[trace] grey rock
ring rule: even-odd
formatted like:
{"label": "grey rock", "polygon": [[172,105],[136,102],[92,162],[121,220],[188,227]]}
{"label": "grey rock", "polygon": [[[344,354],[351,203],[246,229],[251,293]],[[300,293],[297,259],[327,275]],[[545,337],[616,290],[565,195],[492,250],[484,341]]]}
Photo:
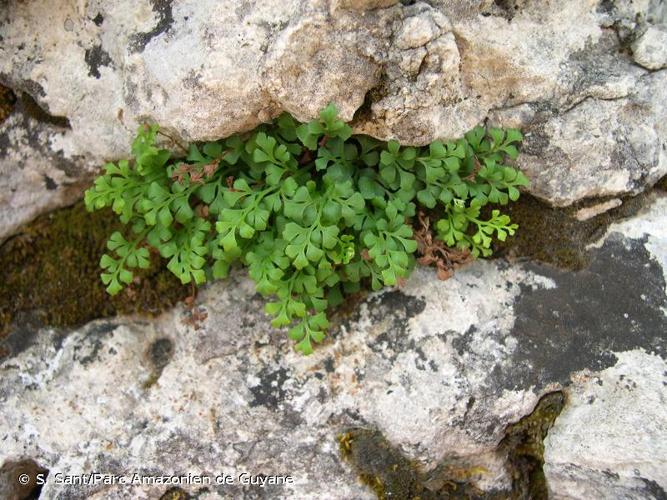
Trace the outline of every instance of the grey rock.
{"label": "grey rock", "polygon": [[636,40],[632,46],[634,60],[639,64],[644,67],[651,70],[657,70],[667,67],[667,26],[662,25],[651,26]]}
{"label": "grey rock", "polygon": [[577,211],[574,215],[577,220],[581,221],[585,221],[597,216],[607,211],[618,207],[622,205],[623,201],[617,198],[613,198],[613,199],[587,207],[582,208]]}
{"label": "grey rock", "polygon": [[[616,353],[614,364],[600,371],[584,371],[572,378],[572,384],[568,391],[568,403],[545,440],[545,473],[552,498],[638,498],[647,499],[664,498],[667,485],[667,417],[664,410],[664,401],[667,396],[667,355],[664,342],[665,323],[660,322],[646,328],[661,341]],[[608,230],[607,241],[623,233],[626,245],[629,241],[641,241],[661,270],[656,268],[657,280],[667,281],[667,233],[661,213],[667,206],[663,197],[647,214],[636,219],[612,225]],[[635,335],[644,328],[638,328],[637,316],[641,311],[629,301],[617,315],[617,320],[628,336]],[[657,305],[646,291],[655,288],[638,279],[631,294],[638,294],[643,303]],[[661,322],[667,314],[667,308],[661,305],[663,315]]]}
{"label": "grey rock", "polygon": [[667,396],[667,363],[660,356],[639,349],[618,354],[618,362],[612,367],[594,374],[583,374],[575,380],[568,393],[568,405],[556,420],[545,441],[545,472],[552,499],[587,498],[619,498],[652,499],[665,497],[667,485],[667,417],[664,411],[664,401]]}
{"label": "grey rock", "polygon": [[334,0],[333,5],[333,10],[340,9],[349,9],[362,11],[367,10],[380,9],[390,7],[398,3],[399,0]]}
{"label": "grey rock", "polygon": [[399,50],[413,49],[424,46],[439,35],[440,31],[433,18],[425,13],[405,18],[399,32],[395,38],[395,45]]}
{"label": "grey rock", "polygon": [[78,155],[74,137],[71,129],[67,127],[66,121],[59,123],[50,123],[43,120],[49,117],[31,116],[20,101],[16,109],[4,122],[0,123],[0,242],[6,237],[19,230],[20,226],[42,213],[59,207],[71,204],[78,200],[97,170],[97,165],[86,158]]}
{"label": "grey rock", "polygon": [[372,13],[370,30],[357,22],[357,16],[341,12],[334,24],[326,15],[316,16],[294,23],[285,29],[273,45],[266,63],[267,80],[266,86],[275,100],[281,103],[281,107],[304,121],[318,116],[319,111],[332,102],[337,103],[340,115],[349,121],[358,107],[363,103],[366,92],[377,83],[380,67],[371,55],[380,50],[373,29]]}
{"label": "grey rock", "polygon": [[[91,2],[83,4],[63,0],[56,9],[51,1],[13,2],[3,11],[0,78],[14,89],[27,92],[49,113],[69,119],[67,155],[74,160],[79,194],[93,164],[125,156],[138,123],[154,120],[183,141],[214,139],[252,128],[286,110],[305,121],[330,101],[337,103],[345,120],[355,118],[356,131],[417,144],[458,136],[487,118],[525,128],[535,127],[534,118],[513,110],[530,108],[549,109],[553,113],[527,148],[537,151],[546,140],[556,145],[539,158],[527,157],[522,165],[535,176],[531,192],[559,206],[586,197],[639,191],[665,173],[664,162],[650,151],[661,150],[665,133],[639,134],[631,115],[615,115],[614,127],[596,136],[574,137],[572,106],[586,99],[603,100],[627,98],[630,106],[638,104],[631,95],[642,80],[643,72],[618,51],[618,42],[600,27],[644,16],[656,21],[663,11],[653,2],[616,2],[612,8],[596,8],[593,2],[568,1],[567,6],[544,2],[514,2],[510,7],[490,2],[433,2],[402,6],[392,2],[288,2],[253,5],[234,2],[207,4],[191,2]],[[51,202],[35,203],[32,187],[14,178],[12,196],[19,209],[5,215],[4,236],[42,210],[71,201],[72,196],[45,196]],[[651,26],[635,45],[635,59],[646,57],[660,28]],[[614,107],[600,102],[587,110],[586,120],[605,124]],[[649,126],[664,119],[654,100],[638,103]],[[574,142],[573,150],[560,155],[559,141]],[[624,136],[619,146],[609,149],[609,139]],[[590,175],[592,164],[602,176]],[[30,149],[16,154],[29,157]],[[27,167],[38,172],[45,167]]]}
{"label": "grey rock", "polygon": [[[617,491],[637,491],[642,480],[628,477],[630,462],[608,459],[600,469],[600,455],[587,452],[584,443],[570,446],[573,439],[596,440],[596,447],[623,445],[625,456],[641,458],[640,475],[655,488],[665,488],[663,447],[651,445],[651,440],[664,440],[665,405],[638,405],[644,395],[654,402],[660,398],[666,354],[667,197],[661,196],[636,218],[612,227],[594,251],[591,267],[572,273],[536,263],[512,264],[499,260],[475,262],[445,282],[436,280],[432,269],[418,269],[403,288],[370,295],[350,317],[341,317],[329,339],[307,358],[297,354],[283,334],[272,330],[251,282],[241,274],[207,287],[196,306],[208,314],[197,330],[187,323],[190,313],[181,306],[154,320],[130,317],[96,321],[73,331],[42,330],[22,333],[20,348],[0,364],[0,464],[28,457],[51,472],[42,493],[46,497],[153,498],[165,492],[168,486],[147,484],[75,486],[58,483],[58,475],[95,471],[115,475],[231,474],[236,484],[209,488],[206,494],[196,485],[183,485],[184,490],[211,498],[264,496],[274,498],[373,498],[371,491],[359,483],[338,450],[337,435],[353,427],[376,429],[426,472],[443,465],[478,468],[469,480],[484,491],[509,492],[513,480],[500,442],[508,425],[530,413],[541,396],[555,390],[573,391],[563,417],[547,443],[546,466],[552,489],[572,498],[591,498],[571,480],[579,474],[601,483],[606,469],[622,478]],[[592,389],[585,382],[595,376],[617,380],[616,373],[626,373],[641,389],[632,387],[630,399],[600,397],[590,415],[580,408]],[[239,484],[238,474],[292,475],[296,483],[262,487]],[[592,424],[606,415],[619,415],[596,428]],[[582,410],[589,420],[577,420]]]}
{"label": "grey rock", "polygon": [[[525,117],[533,122],[525,130],[526,140],[518,163],[531,179],[531,193],[557,206],[565,206],[584,198],[612,196],[622,193],[638,193],[667,174],[666,136],[667,111],[666,102],[667,72],[660,72],[642,76],[627,95],[607,98],[586,97],[571,106],[568,110],[558,114],[542,110],[539,105],[523,106],[497,114],[495,120],[499,124],[512,124]],[[585,170],[582,165],[590,165]]]}

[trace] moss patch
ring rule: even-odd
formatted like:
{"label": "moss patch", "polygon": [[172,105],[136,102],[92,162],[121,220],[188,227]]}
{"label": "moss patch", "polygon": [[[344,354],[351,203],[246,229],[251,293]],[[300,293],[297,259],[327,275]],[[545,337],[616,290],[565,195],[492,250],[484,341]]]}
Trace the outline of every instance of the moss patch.
{"label": "moss patch", "polygon": [[166,491],[160,498],[160,500],[187,500],[191,498],[186,491],[178,487],[174,487]]}
{"label": "moss patch", "polygon": [[576,220],[575,213],[582,208],[606,201],[605,199],[583,202],[567,208],[554,208],[525,193],[518,201],[501,208],[507,215],[520,226],[515,235],[502,242],[494,242],[494,256],[513,259],[524,258],[551,264],[564,269],[577,270],[585,268],[591,260],[586,246],[603,236],[610,224],[617,220],[634,215],[645,205],[646,199],[651,194],[647,193],[632,197],[622,198],[623,203],[618,207],[584,221]]}
{"label": "moss patch", "polygon": [[427,474],[420,471],[419,467],[390,444],[379,431],[366,429],[352,429],[339,436],[341,455],[352,465],[360,480],[374,491],[380,500],[392,498],[428,500],[443,499],[534,499],[539,500],[548,498],[543,466],[544,439],[564,405],[565,400],[561,391],[543,396],[533,412],[508,428],[498,450],[507,455],[513,481],[511,494],[499,491],[482,491],[476,485],[476,481],[488,471],[474,464],[443,463]]}
{"label": "moss patch", "polygon": [[362,482],[372,488],[379,498],[412,498],[417,495],[422,488],[419,483],[418,472],[411,462],[404,457],[401,453],[390,445],[380,432],[366,429],[353,429],[339,436],[339,442],[342,455],[353,464]]}
{"label": "moss patch", "polygon": [[380,500],[395,498],[421,500],[485,498],[489,499],[504,498],[500,494],[485,492],[477,488],[471,479],[485,472],[479,466],[463,467],[451,464],[443,464],[430,474],[423,474],[417,465],[402,455],[400,451],[392,446],[379,431],[364,429],[353,429],[339,436],[341,453],[353,466],[360,480],[374,491]]}
{"label": "moss patch", "polygon": [[16,103],[16,97],[12,90],[4,86],[0,85],[0,124],[10,115],[13,110]]}
{"label": "moss patch", "polygon": [[88,213],[81,202],[74,206],[45,215],[23,228],[22,232],[9,240],[0,249],[0,336],[8,334],[12,324],[28,322],[57,327],[76,326],[97,318],[110,316],[120,313],[144,313],[155,314],[171,306],[189,294],[190,289],[182,285],[162,264],[157,254],[151,254],[154,264],[151,269],[137,274],[135,281],[127,290],[115,297],[108,296],[99,277],[99,259],[104,252],[107,238],[114,230],[122,229],[115,215],[108,211]]}
{"label": "moss patch", "polygon": [[565,398],[562,392],[556,392],[545,395],[540,400],[533,412],[516,423],[508,427],[505,437],[499,446],[506,451],[512,474],[513,484],[513,492],[517,498],[527,498],[539,500],[548,498],[548,492],[546,480],[543,470],[544,460],[544,440],[564,406]]}

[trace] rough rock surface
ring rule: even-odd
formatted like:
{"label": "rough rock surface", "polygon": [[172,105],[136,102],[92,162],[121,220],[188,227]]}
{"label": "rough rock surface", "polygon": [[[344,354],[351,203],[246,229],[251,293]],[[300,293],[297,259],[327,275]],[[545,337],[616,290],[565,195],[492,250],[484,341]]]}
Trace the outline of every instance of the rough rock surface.
{"label": "rough rock surface", "polygon": [[[379,137],[423,144],[438,138],[456,137],[484,120],[523,127],[527,133],[526,152],[520,165],[533,175],[532,192],[556,205],[567,205],[581,198],[637,192],[666,174],[664,70],[652,74],[647,70],[662,67],[663,51],[653,43],[660,38],[667,11],[658,0],[474,1],[441,1],[408,5],[389,0],[356,0],[259,2],[172,0],[73,1],[11,0],[0,13],[0,81],[17,91],[29,93],[48,114],[69,119],[70,130],[44,131],[61,139],[48,141],[50,153],[71,164],[66,182],[88,178],[90,165],[125,156],[138,123],[154,120],[183,141],[213,139],[252,128],[286,110],[301,119],[311,119],[329,100],[337,103],[344,118],[353,119],[356,129]],[[14,164],[39,153],[43,138],[25,144],[14,139],[19,118],[0,124],[2,151],[0,191],[15,190],[1,202],[0,238],[41,210],[71,200],[52,174],[56,187],[34,201],[36,187],[46,168],[38,158],[17,170]],[[633,41],[634,55],[626,48]]]}
{"label": "rough rock surface", "polygon": [[578,377],[568,392],[569,404],[560,415],[545,442],[545,471],[552,498],[664,498],[667,481],[667,420],[664,413],[664,402],[667,397],[666,361],[658,355],[647,354],[644,350],[634,350],[617,354],[618,360],[614,366],[595,374],[586,374]]}
{"label": "rough rock surface", "polygon": [[665,141],[667,137],[667,71],[642,76],[633,83],[627,94],[605,93],[606,97],[601,98],[581,97],[565,111],[557,114],[541,109],[539,105],[525,105],[496,113],[500,123],[506,124],[505,116],[511,122],[517,113],[532,123],[525,129],[527,140],[518,164],[531,180],[533,194],[558,206],[565,206],[583,198],[611,196],[619,193],[638,192],[643,186],[655,184],[664,174],[667,163],[667,147]]}
{"label": "rough rock surface", "polygon": [[644,67],[651,70],[657,70],[667,67],[667,26],[662,25],[660,26],[651,26],[636,40],[632,47],[634,60],[639,64]]}
{"label": "rough rock surface", "polygon": [[44,212],[75,202],[93,177],[98,166],[95,162],[77,154],[78,150],[66,120],[51,117],[41,113],[33,113],[35,106],[30,98],[20,99],[14,110],[0,126],[0,242],[6,236],[12,234],[24,223]]}
{"label": "rough rock surface", "polygon": [[[587,372],[575,377],[568,393],[569,403],[556,421],[545,442],[545,471],[552,498],[665,498],[667,481],[667,417],[664,410],[667,397],[667,354],[664,343],[667,330],[663,322],[648,327],[662,343],[655,343],[648,349],[635,349],[617,353],[615,364],[597,373]],[[641,241],[662,269],[662,278],[667,281],[667,233],[660,207],[667,208],[665,200],[644,217],[612,225],[609,229],[610,234],[623,234],[632,241]],[[637,335],[638,329],[632,318],[631,304],[627,304],[621,312],[630,322],[629,335]],[[640,280],[634,285],[643,300],[650,301]],[[667,316],[667,309],[662,305],[662,312]]]}
{"label": "rough rock surface", "polygon": [[[508,425],[530,413],[541,395],[564,388],[569,402],[546,442],[545,471],[551,492],[561,498],[659,498],[667,487],[667,415],[664,404],[667,364],[667,289],[667,197],[661,196],[633,220],[612,226],[594,252],[590,267],[572,273],[536,263],[510,264],[502,260],[476,262],[443,283],[428,269],[418,269],[404,288],[370,295],[348,316],[341,316],[330,340],[308,358],[294,353],[285,337],[273,331],[261,310],[263,302],[243,275],[210,286],[200,297],[198,306],[208,314],[198,330],[187,324],[189,313],[180,307],[151,322],[141,318],[102,319],[75,331],[25,331],[6,340],[12,353],[0,366],[0,465],[30,459],[51,472],[42,493],[46,498],[154,498],[169,489],[163,485],[59,485],[58,475],[91,472],[120,475],[231,474],[236,484],[181,487],[204,498],[374,498],[339,455],[337,436],[351,427],[375,429],[428,472],[443,464],[476,471],[467,479],[486,492],[507,492],[513,486],[505,451],[499,446]],[[239,473],[292,476],[296,484],[264,487],[238,484]]]}

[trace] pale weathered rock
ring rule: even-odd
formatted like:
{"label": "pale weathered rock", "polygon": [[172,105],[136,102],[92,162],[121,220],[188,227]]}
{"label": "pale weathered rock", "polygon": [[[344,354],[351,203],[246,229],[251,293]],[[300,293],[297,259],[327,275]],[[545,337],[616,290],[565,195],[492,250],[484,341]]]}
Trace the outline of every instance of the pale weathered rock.
{"label": "pale weathered rock", "polygon": [[18,230],[20,226],[43,212],[73,203],[78,200],[97,170],[98,165],[85,158],[76,155],[77,148],[75,139],[65,120],[55,123],[41,121],[27,112],[23,103],[19,102],[16,109],[0,126],[0,242],[7,236]]}
{"label": "pale weathered rock", "polygon": [[618,207],[622,205],[622,200],[615,198],[610,200],[590,206],[586,207],[580,209],[574,214],[576,219],[580,221],[585,221],[610,210]]}
{"label": "pale weathered rock", "polygon": [[403,22],[399,32],[396,36],[395,41],[396,47],[400,50],[413,49],[424,46],[430,41],[439,36],[440,30],[430,15],[425,14],[419,14],[406,18]]}
{"label": "pale weathered rock", "polygon": [[[236,485],[183,488],[202,497],[373,498],[339,455],[337,435],[352,427],[375,429],[428,472],[443,465],[477,470],[468,480],[484,491],[508,493],[514,476],[501,443],[508,425],[529,414],[542,394],[565,389],[569,403],[546,442],[545,469],[551,494],[566,498],[624,497],[659,498],[665,494],[667,419],[664,406],[667,252],[664,196],[634,220],[614,226],[593,253],[591,267],[573,273],[534,263],[476,262],[445,283],[436,281],[431,270],[419,269],[404,288],[371,295],[310,358],[293,353],[290,342],[271,328],[250,282],[241,276],[209,287],[199,299],[208,316],[198,331],[184,324],[190,313],[179,307],[155,320],[124,318],[97,321],[71,332],[23,328],[1,342],[12,354],[0,364],[0,468],[31,458],[51,471],[43,497],[154,498],[169,489],[167,485],[59,485],[57,473],[233,475]],[[666,10],[658,1],[436,1],[402,5],[390,0],[248,2],[183,0],[91,1],[7,1],[0,15],[0,81],[31,96],[43,110],[30,115],[23,100],[0,126],[0,239],[43,210],[74,201],[102,160],[124,157],[137,124],[154,120],[182,141],[213,139],[250,129],[286,110],[305,121],[331,100],[358,131],[417,144],[458,136],[482,121],[525,129],[526,144],[518,165],[532,177],[531,192],[558,206],[586,198],[639,192],[667,173],[667,71],[649,71],[663,66],[660,48],[649,50]],[[238,474],[292,475],[296,484],[263,487],[239,485]],[[619,48],[645,30],[629,56]]]}
{"label": "pale weathered rock", "polygon": [[635,42],[632,47],[633,51],[633,57],[636,62],[646,68],[652,70],[656,70],[667,67],[667,26],[651,26]]}
{"label": "pale weathered rock", "polygon": [[526,140],[518,163],[531,179],[531,192],[557,206],[568,205],[580,199],[616,195],[620,193],[638,193],[647,185],[651,185],[667,174],[667,156],[665,145],[667,134],[667,71],[642,76],[635,84],[635,88],[626,95],[612,98],[583,98],[562,114],[554,114],[538,105],[534,105],[496,114],[495,123],[512,124],[523,116],[533,122],[525,128]]}
{"label": "pale weathered rock", "polygon": [[[568,404],[556,421],[545,442],[545,472],[551,495],[554,499],[589,498],[664,498],[667,487],[667,419],[664,402],[667,397],[667,353],[664,342],[666,329],[663,322],[650,326],[656,340],[640,348],[616,353],[614,365],[599,372],[583,372],[574,378],[568,394]],[[636,219],[612,225],[608,230],[609,237],[620,234],[635,241],[643,241],[643,245],[662,270],[658,279],[667,280],[667,227],[664,223],[664,212],[667,208],[667,200],[663,197],[649,212]],[[629,303],[620,306],[619,320],[625,321],[628,336],[638,334],[638,310]],[[651,288],[638,277],[634,287],[643,302],[651,305],[652,299],[645,292]],[[667,308],[662,306],[663,315],[667,315]]]}
{"label": "pale weathered rock", "polygon": [[557,419],[545,442],[545,472],[551,495],[553,499],[592,498],[618,498],[651,499],[664,498],[667,481],[667,417],[664,410],[664,402],[667,397],[667,363],[663,357],[639,349],[619,354],[614,366],[595,374],[586,374],[576,378],[568,394],[568,405]]}
{"label": "pale weathered rock", "polygon": [[398,3],[399,0],[333,0],[333,10],[339,9],[368,10],[385,8],[390,7]]}
{"label": "pale weathered rock", "polygon": [[[371,31],[356,23],[356,17],[341,13],[341,21],[332,27],[331,20],[324,15],[307,19],[285,29],[274,43],[268,56],[266,72],[268,76],[266,85],[273,99],[281,103],[281,107],[304,121],[316,116],[330,102],[337,102],[340,114],[345,120],[350,120],[358,107],[362,104],[367,90],[377,84],[380,67],[370,56],[378,51],[377,42]],[[359,47],[365,47],[363,52]]]}
{"label": "pale weathered rock", "polygon": [[[436,280],[431,269],[418,269],[404,288],[371,295],[310,358],[295,353],[285,336],[272,330],[250,281],[239,275],[211,286],[200,297],[198,306],[209,313],[198,331],[186,324],[188,313],[180,307],[155,320],[125,318],[97,321],[70,333],[50,330],[16,332],[5,342],[13,354],[0,365],[0,434],[3,438],[0,464],[30,457],[50,472],[43,496],[85,496],[95,498],[153,498],[167,491],[167,485],[111,485],[79,486],[57,484],[58,473],[96,472],[122,475],[231,474],[236,484],[202,489],[197,485],[182,485],[185,490],[210,498],[262,495],[273,498],[373,498],[371,491],[360,485],[338,452],[337,435],[352,427],[376,429],[425,470],[434,471],[443,463],[450,467],[476,467],[468,480],[485,491],[508,492],[513,484],[501,443],[506,427],[530,412],[541,395],[573,384],[572,402],[557,433],[548,441],[547,470],[560,494],[574,498],[590,498],[561,471],[564,462],[600,481],[600,455],[585,453],[584,445],[559,453],[558,442],[568,443],[578,424],[567,413],[577,414],[590,377],[611,378],[624,371],[639,385],[640,376],[652,378],[645,391],[660,384],[666,356],[667,298],[665,287],[667,198],[662,196],[637,218],[613,227],[594,251],[590,267],[574,273],[534,263],[511,266],[502,261],[477,261],[444,283]],[[599,399],[590,418],[621,412],[617,420],[633,438],[622,440],[625,456],[650,457],[639,473],[656,491],[667,486],[661,473],[663,447],[655,448],[647,440],[664,438],[665,405],[643,410],[637,403],[645,392],[636,392],[631,400]],[[293,476],[296,484],[260,487],[240,486],[237,475],[243,473]],[[610,473],[625,477],[630,469],[621,461],[606,460]],[[590,429],[591,437],[603,448],[607,434]],[[642,428],[643,416],[655,422],[649,433]],[[630,358],[637,373],[626,370]],[[608,446],[621,442],[615,433]],[[626,489],[631,478],[617,484]]]}

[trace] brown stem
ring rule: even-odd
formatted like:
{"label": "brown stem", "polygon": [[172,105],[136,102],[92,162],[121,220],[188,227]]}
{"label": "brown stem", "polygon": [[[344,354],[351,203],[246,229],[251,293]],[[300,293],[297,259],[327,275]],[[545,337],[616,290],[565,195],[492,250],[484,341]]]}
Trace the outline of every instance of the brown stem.
{"label": "brown stem", "polygon": [[187,154],[188,152],[187,148],[184,146],[177,140],[172,136],[161,130],[158,130],[157,133],[169,139],[170,140],[184,152]]}

